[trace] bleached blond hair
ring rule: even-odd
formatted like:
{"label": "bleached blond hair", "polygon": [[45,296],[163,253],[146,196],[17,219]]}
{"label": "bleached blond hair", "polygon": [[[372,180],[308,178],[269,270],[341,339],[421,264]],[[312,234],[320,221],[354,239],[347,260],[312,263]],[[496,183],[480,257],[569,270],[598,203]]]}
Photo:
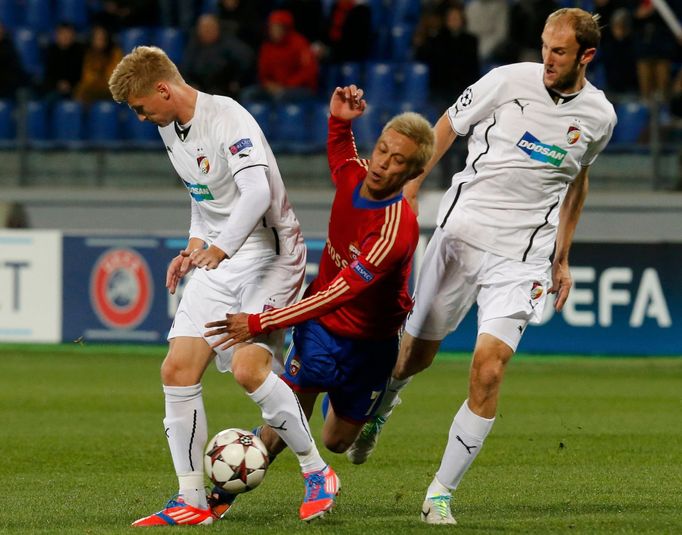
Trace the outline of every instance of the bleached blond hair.
{"label": "bleached blond hair", "polygon": [[431,126],[427,119],[418,113],[412,112],[405,112],[393,117],[387,122],[382,131],[382,136],[388,129],[392,129],[401,134],[411,139],[417,145],[418,149],[411,161],[414,170],[419,169],[423,169],[426,164],[431,158],[434,152],[435,137]]}
{"label": "bleached blond hair", "polygon": [[184,81],[176,66],[169,58],[163,50],[157,47],[149,46],[138,46],[122,58],[110,77],[108,83],[113,99],[120,103],[128,101],[129,97],[141,97],[152,93],[157,82],[162,81],[179,83]]}

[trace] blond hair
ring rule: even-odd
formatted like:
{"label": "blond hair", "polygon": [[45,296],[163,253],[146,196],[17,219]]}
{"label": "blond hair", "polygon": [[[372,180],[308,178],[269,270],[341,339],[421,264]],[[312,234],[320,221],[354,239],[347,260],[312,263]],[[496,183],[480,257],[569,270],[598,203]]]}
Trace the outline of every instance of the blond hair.
{"label": "blond hair", "polygon": [[382,135],[390,128],[409,138],[417,145],[418,149],[411,161],[414,170],[418,169],[422,169],[431,158],[434,152],[435,137],[430,123],[420,114],[413,112],[405,112],[391,118],[383,128]]}
{"label": "blond hair", "polygon": [[580,8],[562,8],[553,12],[547,17],[545,25],[555,23],[565,17],[574,31],[576,40],[579,45],[578,58],[586,49],[598,47],[601,37],[601,30],[599,24],[600,18],[599,14],[592,14]]}
{"label": "blond hair", "polygon": [[138,46],[123,58],[114,70],[108,82],[110,90],[114,100],[119,103],[128,101],[129,97],[141,97],[152,93],[157,82],[162,81],[179,83],[184,81],[175,64],[171,61],[163,50],[157,47],[149,46]]}

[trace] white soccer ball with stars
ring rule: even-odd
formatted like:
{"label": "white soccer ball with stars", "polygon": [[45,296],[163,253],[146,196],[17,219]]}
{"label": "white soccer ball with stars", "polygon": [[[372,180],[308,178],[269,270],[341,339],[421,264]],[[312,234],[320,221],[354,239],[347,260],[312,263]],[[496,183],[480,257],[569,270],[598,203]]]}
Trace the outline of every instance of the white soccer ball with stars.
{"label": "white soccer ball with stars", "polygon": [[260,484],[264,478],[269,462],[267,449],[262,441],[250,431],[234,428],[230,428],[220,432],[211,439],[207,444],[204,457],[204,465],[206,473],[214,484],[233,494],[243,493],[252,490]]}

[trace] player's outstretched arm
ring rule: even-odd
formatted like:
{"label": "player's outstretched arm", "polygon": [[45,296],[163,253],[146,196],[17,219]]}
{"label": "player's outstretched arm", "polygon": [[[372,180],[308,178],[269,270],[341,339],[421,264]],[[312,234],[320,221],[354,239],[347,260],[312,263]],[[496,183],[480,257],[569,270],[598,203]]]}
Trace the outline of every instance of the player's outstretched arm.
{"label": "player's outstretched arm", "polygon": [[337,87],[332,94],[330,102],[330,113],[335,117],[345,120],[350,121],[360,116],[366,108],[366,101],[363,99],[364,91],[354,85],[342,87]]}
{"label": "player's outstretched arm", "polygon": [[205,244],[202,239],[191,237],[185,250],[179,252],[177,256],[172,259],[168,267],[165,285],[171,294],[175,293],[179,282],[193,267],[191,263],[190,255],[193,250],[202,250]]}
{"label": "player's outstretched arm", "polygon": [[457,137],[451,125],[447,113],[443,114],[434,127],[435,142],[434,153],[432,157],[426,165],[423,172],[415,178],[407,182],[403,189],[403,195],[410,205],[415,214],[418,214],[418,200],[417,196],[422,184],[427,176],[449,148]]}
{"label": "player's outstretched arm", "polygon": [[573,239],[574,233],[580,217],[589,186],[588,167],[583,167],[572,184],[570,185],[560,210],[560,218],[557,235],[555,256],[552,267],[552,284],[548,293],[556,293],[555,310],[561,311],[569,295],[572,283],[568,259],[570,249]]}

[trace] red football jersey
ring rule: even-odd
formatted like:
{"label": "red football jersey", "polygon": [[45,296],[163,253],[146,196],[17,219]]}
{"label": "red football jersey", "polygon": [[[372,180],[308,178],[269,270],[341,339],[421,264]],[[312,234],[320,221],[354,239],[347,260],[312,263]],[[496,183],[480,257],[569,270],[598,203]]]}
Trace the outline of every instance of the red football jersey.
{"label": "red football jersey", "polygon": [[285,308],[271,310],[249,317],[249,328],[253,335],[297,324],[315,317],[333,334],[358,339],[383,339],[397,334],[413,303],[408,287],[413,255],[419,238],[419,229],[415,214],[401,194],[382,201],[372,201],[359,196],[360,188],[368,170],[366,161],[359,159],[352,134],[350,122],[329,117],[328,155],[332,178],[336,186],[336,192],[330,215],[327,243],[320,262],[318,275],[308,288],[304,300]]}

